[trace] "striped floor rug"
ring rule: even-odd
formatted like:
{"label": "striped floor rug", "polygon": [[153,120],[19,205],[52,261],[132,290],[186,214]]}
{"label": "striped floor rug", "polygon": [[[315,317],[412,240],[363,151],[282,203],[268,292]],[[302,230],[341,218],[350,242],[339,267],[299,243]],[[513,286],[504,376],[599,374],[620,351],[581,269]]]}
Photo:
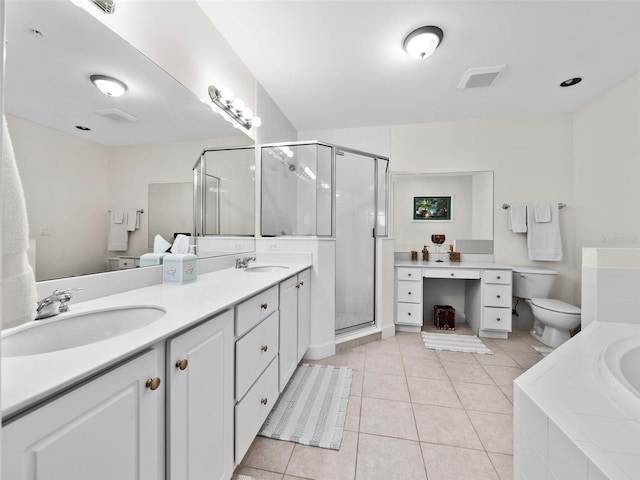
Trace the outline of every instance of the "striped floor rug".
{"label": "striped floor rug", "polygon": [[353,373],[350,368],[321,365],[310,365],[304,364],[299,366],[258,433],[262,436],[330,449],[339,450],[342,442],[345,420]]}
{"label": "striped floor rug", "polygon": [[446,333],[432,333],[422,332],[423,341],[426,347],[430,349],[472,353],[494,354],[476,335],[462,335]]}

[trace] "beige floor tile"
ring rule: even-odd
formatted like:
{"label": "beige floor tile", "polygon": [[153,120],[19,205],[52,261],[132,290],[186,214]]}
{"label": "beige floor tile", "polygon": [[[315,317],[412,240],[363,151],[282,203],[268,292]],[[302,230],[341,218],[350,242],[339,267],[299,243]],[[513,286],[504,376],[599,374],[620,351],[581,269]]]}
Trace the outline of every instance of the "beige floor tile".
{"label": "beige floor tile", "polygon": [[401,348],[405,345],[423,346],[422,338],[420,333],[402,332],[396,332],[395,337],[397,341]]}
{"label": "beige floor tile", "polygon": [[514,401],[514,389],[513,385],[509,386],[501,386],[499,387],[507,398],[513,405]]}
{"label": "beige floor tile", "polygon": [[468,364],[442,361],[442,364],[447,374],[452,381],[471,383],[479,383],[483,384],[494,385],[494,382],[481,365],[477,364]]}
{"label": "beige floor tile", "polygon": [[449,380],[449,378],[438,359],[425,359],[410,357],[402,357],[406,376],[410,377],[430,378],[434,379]]}
{"label": "beige floor tile", "polygon": [[393,375],[404,375],[404,369],[402,359],[399,355],[376,354],[368,353],[365,359],[365,372],[374,373],[381,373]]}
{"label": "beige floor tile", "polygon": [[428,476],[429,480],[499,480],[496,472],[486,452],[448,446],[428,444],[421,444]]}
{"label": "beige floor tile", "polygon": [[357,460],[356,480],[389,480],[393,479],[412,480],[426,480],[426,476],[419,443],[412,441],[360,433]]}
{"label": "beige floor tile", "polygon": [[291,442],[275,440],[264,437],[257,436],[249,450],[240,464],[244,467],[248,467],[280,473],[284,473],[292,453],[295,444]]}
{"label": "beige floor tile", "polygon": [[531,352],[507,351],[507,353],[519,366],[525,370],[531,367],[544,358],[541,354],[531,349]]}
{"label": "beige floor tile", "polygon": [[[284,475],[283,478],[283,480],[314,480],[312,479],[305,479],[304,477],[300,477],[288,475]],[[259,477],[258,480],[260,480]]]}
{"label": "beige floor tile", "polygon": [[348,352],[346,353],[340,353],[326,359],[326,364],[336,366],[346,366],[358,371],[364,371],[365,354],[361,353],[352,353]]}
{"label": "beige floor tile", "polygon": [[456,392],[449,380],[445,380],[429,379],[413,377],[407,377],[407,381],[412,402],[415,403],[441,406],[458,408],[462,408]]}
{"label": "beige floor tile", "polygon": [[359,396],[350,395],[347,407],[347,412],[345,420],[345,430],[353,431],[358,432],[360,429],[361,401],[361,397]]}
{"label": "beige floor tile", "polygon": [[501,344],[501,348],[508,353],[515,352],[528,353],[535,352],[529,343],[517,339],[513,339],[505,342]]}
{"label": "beige floor tile", "polygon": [[498,386],[457,382],[452,382],[462,404],[465,409],[495,413],[507,414],[511,414],[513,410],[513,406]]}
{"label": "beige floor tile", "polygon": [[362,397],[362,401],[360,427],[360,432],[417,441],[418,437],[411,403],[364,397]]}
{"label": "beige floor tile", "polygon": [[363,372],[354,370],[352,379],[350,395],[362,396],[363,375]]}
{"label": "beige floor tile", "polygon": [[413,404],[414,411],[418,433],[421,442],[425,442],[439,444],[482,450],[482,445],[466,413],[463,409],[458,409],[427,405]]}
{"label": "beige floor tile", "polygon": [[289,475],[317,480],[329,480],[342,479],[349,480],[355,478],[356,458],[358,447],[358,433],[345,430],[340,450],[335,450],[296,444],[285,474]]}
{"label": "beige floor tile", "polygon": [[514,459],[512,455],[507,455],[495,453],[487,453],[498,474],[500,480],[513,480],[514,476],[513,471],[513,465]]}
{"label": "beige floor tile", "polygon": [[443,364],[452,363],[452,362],[459,363],[465,363],[476,364],[478,363],[476,359],[472,353],[461,352],[447,351],[436,351],[437,355]]}
{"label": "beige floor tile", "polygon": [[513,455],[513,444],[514,440],[513,431],[513,415],[500,414],[475,411],[467,411],[467,413],[486,451],[489,452],[500,453],[509,455]]}
{"label": "beige floor tile", "polygon": [[367,397],[403,401],[409,403],[410,399],[406,379],[404,376],[393,375],[373,373],[369,373],[365,372],[363,383],[363,396]]}
{"label": "beige floor tile", "polygon": [[489,347],[494,353],[490,355],[486,354],[473,354],[477,362],[483,365],[493,365],[513,367],[518,367],[518,364],[506,353],[502,350],[495,348]]}
{"label": "beige floor tile", "polygon": [[283,480],[283,474],[279,473],[269,472],[269,471],[240,466],[236,469],[235,474],[249,476],[261,480]]}
{"label": "beige floor tile", "polygon": [[400,343],[400,350],[402,357],[409,357],[433,361],[440,361],[435,351],[430,349],[427,349],[423,343],[420,345],[408,344]]}
{"label": "beige floor tile", "polygon": [[522,374],[525,370],[520,367],[514,367],[491,365],[483,365],[484,369],[495,383],[499,386],[512,386],[515,379]]}
{"label": "beige floor tile", "polygon": [[397,341],[394,337],[389,338],[373,342],[366,344],[365,347],[366,354],[376,354],[391,355],[400,355],[400,349]]}

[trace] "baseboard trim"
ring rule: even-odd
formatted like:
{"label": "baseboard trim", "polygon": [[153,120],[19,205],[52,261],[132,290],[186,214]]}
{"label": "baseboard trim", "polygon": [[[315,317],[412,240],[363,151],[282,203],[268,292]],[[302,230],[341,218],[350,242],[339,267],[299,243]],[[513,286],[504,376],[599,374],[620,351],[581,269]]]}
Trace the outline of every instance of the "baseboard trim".
{"label": "baseboard trim", "polygon": [[336,351],[336,347],[335,342],[330,342],[320,345],[310,345],[307,351],[304,355],[303,359],[314,360],[319,360],[335,355]]}

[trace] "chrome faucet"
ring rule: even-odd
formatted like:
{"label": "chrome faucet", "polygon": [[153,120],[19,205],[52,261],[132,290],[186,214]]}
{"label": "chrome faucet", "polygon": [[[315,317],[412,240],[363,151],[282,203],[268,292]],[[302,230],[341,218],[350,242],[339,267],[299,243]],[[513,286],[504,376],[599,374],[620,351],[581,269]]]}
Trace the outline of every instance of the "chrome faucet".
{"label": "chrome faucet", "polygon": [[256,259],[256,257],[245,257],[241,259],[239,258],[236,259],[235,268],[238,269],[243,268],[247,268],[249,262],[257,260]]}
{"label": "chrome faucet", "polygon": [[39,301],[37,305],[35,320],[38,320],[54,316],[69,310],[69,306],[67,304],[72,298],[72,292],[83,290],[80,288],[70,288],[68,289],[57,289],[50,295]]}

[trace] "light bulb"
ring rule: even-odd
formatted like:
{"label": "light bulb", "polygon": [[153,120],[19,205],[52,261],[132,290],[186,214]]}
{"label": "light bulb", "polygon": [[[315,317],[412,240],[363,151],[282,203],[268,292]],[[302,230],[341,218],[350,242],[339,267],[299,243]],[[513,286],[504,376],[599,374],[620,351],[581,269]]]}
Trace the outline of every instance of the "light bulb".
{"label": "light bulb", "polygon": [[232,102],[232,106],[236,111],[237,112],[241,112],[244,108],[245,105],[243,100],[239,98],[237,98]]}
{"label": "light bulb", "polygon": [[225,87],[218,91],[218,98],[225,103],[229,104],[233,101],[234,95],[233,91],[228,87]]}
{"label": "light bulb", "polygon": [[244,108],[241,113],[242,117],[247,120],[248,120],[252,119],[253,115],[253,113],[251,109],[249,108]]}
{"label": "light bulb", "polygon": [[255,116],[251,119],[251,125],[255,127],[259,127],[262,123],[262,122],[260,118],[261,117]]}

